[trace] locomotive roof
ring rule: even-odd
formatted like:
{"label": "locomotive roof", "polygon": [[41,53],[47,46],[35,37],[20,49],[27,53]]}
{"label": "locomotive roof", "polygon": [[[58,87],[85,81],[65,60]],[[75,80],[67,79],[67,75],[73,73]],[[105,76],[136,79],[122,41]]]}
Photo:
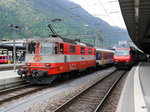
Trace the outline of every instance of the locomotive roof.
{"label": "locomotive roof", "polygon": [[87,43],[76,41],[78,40],[73,40],[65,38],[62,38],[61,36],[61,38],[63,41],[64,42],[78,45],[90,47],[95,47],[92,45]]}
{"label": "locomotive roof", "polygon": [[39,41],[42,42],[46,42],[44,41],[51,42],[63,42],[67,43],[72,44],[83,46],[90,47],[95,47],[92,45],[87,43],[81,42],[74,40],[69,39],[60,37],[35,37],[31,39],[28,39],[28,42],[32,42],[30,41],[35,42]]}

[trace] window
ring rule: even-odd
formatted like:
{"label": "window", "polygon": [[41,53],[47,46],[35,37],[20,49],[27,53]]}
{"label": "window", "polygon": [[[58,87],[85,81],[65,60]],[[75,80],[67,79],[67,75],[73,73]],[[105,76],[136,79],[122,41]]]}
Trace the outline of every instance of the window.
{"label": "window", "polygon": [[89,49],[88,52],[90,54],[92,54],[92,49]]}
{"label": "window", "polygon": [[130,55],[130,51],[128,50],[116,50],[115,53],[115,55],[121,55],[125,56],[126,55]]}
{"label": "window", "polygon": [[54,54],[58,54],[58,44],[57,41],[54,45]]}
{"label": "window", "polygon": [[60,44],[60,54],[63,54],[64,52],[64,44]]}
{"label": "window", "polygon": [[32,42],[28,44],[28,53],[30,54],[34,54],[35,53],[35,49],[36,43],[34,42]]}
{"label": "window", "polygon": [[76,51],[75,46],[70,46],[70,53],[75,53]]}
{"label": "window", "polygon": [[85,48],[83,47],[81,47],[80,53],[83,54],[85,53]]}
{"label": "window", "polygon": [[52,52],[53,44],[51,43],[46,43],[48,42],[44,43],[41,43],[40,46],[40,53],[43,54],[52,54]]}

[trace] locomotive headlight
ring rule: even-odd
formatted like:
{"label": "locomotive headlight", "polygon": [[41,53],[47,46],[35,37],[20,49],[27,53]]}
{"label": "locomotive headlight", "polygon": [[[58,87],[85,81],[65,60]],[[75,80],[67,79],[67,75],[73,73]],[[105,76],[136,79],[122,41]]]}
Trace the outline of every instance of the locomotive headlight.
{"label": "locomotive headlight", "polygon": [[32,65],[30,63],[26,63],[27,67],[28,66]]}
{"label": "locomotive headlight", "polygon": [[49,63],[45,63],[46,68],[47,67],[50,67],[50,64]]}

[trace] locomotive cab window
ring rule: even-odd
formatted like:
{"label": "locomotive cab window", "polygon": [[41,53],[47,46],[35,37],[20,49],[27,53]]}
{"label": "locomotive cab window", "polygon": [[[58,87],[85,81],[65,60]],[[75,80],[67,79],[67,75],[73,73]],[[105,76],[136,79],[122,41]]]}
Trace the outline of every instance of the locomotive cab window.
{"label": "locomotive cab window", "polygon": [[116,50],[115,53],[115,55],[123,55],[123,56],[131,54],[130,53],[130,51],[128,50]]}
{"label": "locomotive cab window", "polygon": [[40,46],[40,54],[52,54],[53,43],[52,45],[52,43],[44,42],[46,43],[41,43]]}
{"label": "locomotive cab window", "polygon": [[36,43],[31,41],[31,43],[28,43],[27,53],[28,52],[30,54],[35,54],[35,49]]}
{"label": "locomotive cab window", "polygon": [[88,52],[90,54],[92,54],[92,49],[89,49]]}
{"label": "locomotive cab window", "polygon": [[85,48],[83,47],[81,47],[80,53],[83,54],[85,53]]}
{"label": "locomotive cab window", "polygon": [[75,46],[70,46],[70,53],[75,53],[76,51]]}

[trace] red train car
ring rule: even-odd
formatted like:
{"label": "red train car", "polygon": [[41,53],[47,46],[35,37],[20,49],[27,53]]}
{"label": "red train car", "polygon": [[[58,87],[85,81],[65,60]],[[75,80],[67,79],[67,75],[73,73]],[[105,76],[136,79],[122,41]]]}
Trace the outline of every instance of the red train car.
{"label": "red train car", "polygon": [[114,60],[114,65],[118,68],[125,68],[123,67],[129,68],[133,66],[138,60],[138,52],[135,48],[131,47],[127,48],[117,48],[115,49]]}
{"label": "red train car", "polygon": [[25,61],[25,66],[23,66],[23,68],[18,70],[18,74],[20,75],[24,75],[25,79],[30,83],[43,84],[49,84],[58,77],[65,75],[65,73],[85,70],[88,69],[92,69],[94,68],[96,64],[95,55],[96,50],[95,49],[93,46],[88,44],[63,38],[55,37],[48,37],[50,38],[39,39],[29,42],[28,47],[27,53]]}
{"label": "red train car", "polygon": [[6,63],[4,64],[8,63],[8,56],[6,55],[0,55],[0,63],[2,64]]}

